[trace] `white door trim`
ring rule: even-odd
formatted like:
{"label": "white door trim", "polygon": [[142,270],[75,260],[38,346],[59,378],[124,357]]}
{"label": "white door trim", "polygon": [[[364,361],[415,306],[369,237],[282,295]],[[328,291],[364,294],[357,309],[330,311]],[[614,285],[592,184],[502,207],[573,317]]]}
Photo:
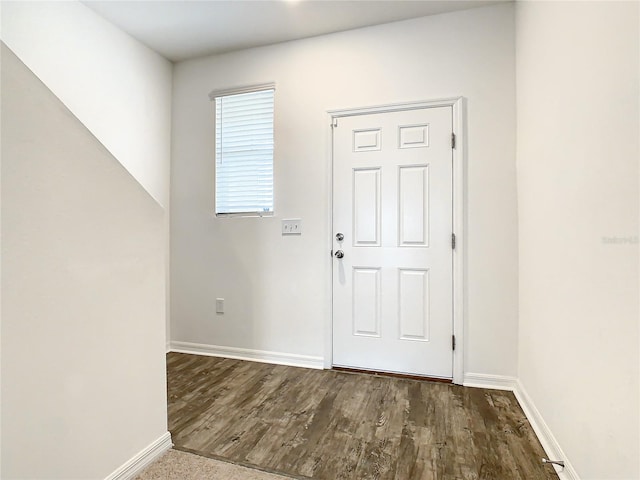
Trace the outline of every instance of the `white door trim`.
{"label": "white door trim", "polygon": [[464,339],[466,284],[465,270],[466,260],[466,238],[465,234],[466,214],[466,134],[465,130],[466,120],[466,104],[464,96],[441,99],[358,108],[333,110],[327,111],[327,117],[329,164],[328,188],[329,194],[329,216],[328,221],[329,229],[327,255],[327,261],[331,262],[328,279],[329,316],[325,330],[324,367],[330,369],[333,363],[332,344],[333,309],[332,285],[334,259],[329,255],[333,247],[333,217],[333,131],[332,124],[341,117],[427,108],[451,106],[453,122],[452,129],[457,141],[453,153],[453,227],[456,238],[456,247],[453,253],[453,329],[456,340],[456,347],[453,353],[453,383],[462,385],[464,378]]}

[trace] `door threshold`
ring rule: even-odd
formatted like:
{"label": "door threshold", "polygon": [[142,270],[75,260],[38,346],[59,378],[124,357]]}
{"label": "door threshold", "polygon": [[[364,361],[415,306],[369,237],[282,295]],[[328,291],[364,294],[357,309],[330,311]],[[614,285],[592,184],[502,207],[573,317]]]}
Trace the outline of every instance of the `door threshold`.
{"label": "door threshold", "polygon": [[364,374],[378,376],[382,376],[406,379],[415,380],[435,382],[449,384],[453,384],[452,379],[424,376],[382,371],[371,370],[334,366],[333,365],[332,370],[340,372]]}

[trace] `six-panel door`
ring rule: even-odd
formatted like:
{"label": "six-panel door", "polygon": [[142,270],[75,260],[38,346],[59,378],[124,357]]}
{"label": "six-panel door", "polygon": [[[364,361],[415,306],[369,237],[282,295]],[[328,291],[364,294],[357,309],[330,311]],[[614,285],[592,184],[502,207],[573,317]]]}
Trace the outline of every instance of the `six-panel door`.
{"label": "six-panel door", "polygon": [[452,154],[451,144],[452,122],[452,107],[437,107],[339,118],[333,133],[333,234],[343,233],[343,241],[334,240],[334,252],[341,249],[345,256],[333,259],[333,365],[447,378],[452,378]]}

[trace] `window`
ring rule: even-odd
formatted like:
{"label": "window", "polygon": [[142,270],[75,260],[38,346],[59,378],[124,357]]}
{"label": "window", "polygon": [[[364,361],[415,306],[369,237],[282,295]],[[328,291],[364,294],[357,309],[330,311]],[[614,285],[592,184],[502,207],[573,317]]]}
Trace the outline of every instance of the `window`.
{"label": "window", "polygon": [[245,214],[270,215],[273,211],[273,156],[274,146],[273,123],[274,101],[274,85],[268,85],[224,92],[214,92],[209,96],[215,103],[215,176],[216,188],[215,211],[216,215]]}

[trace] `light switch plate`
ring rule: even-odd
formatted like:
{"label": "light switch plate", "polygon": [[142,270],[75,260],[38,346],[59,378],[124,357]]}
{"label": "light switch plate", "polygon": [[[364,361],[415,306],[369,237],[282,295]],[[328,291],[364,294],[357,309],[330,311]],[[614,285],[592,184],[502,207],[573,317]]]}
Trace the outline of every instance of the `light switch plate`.
{"label": "light switch plate", "polygon": [[282,219],[282,235],[301,235],[302,231],[301,226],[301,219]]}

